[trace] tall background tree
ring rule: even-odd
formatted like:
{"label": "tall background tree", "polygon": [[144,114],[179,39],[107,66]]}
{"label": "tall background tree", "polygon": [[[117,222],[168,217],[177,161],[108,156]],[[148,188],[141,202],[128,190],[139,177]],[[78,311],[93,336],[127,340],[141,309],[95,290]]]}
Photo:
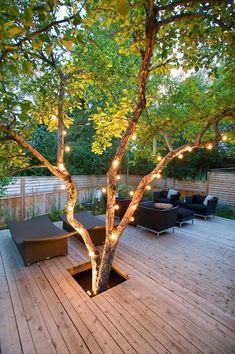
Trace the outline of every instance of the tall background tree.
{"label": "tall background tree", "polygon": [[[85,5],[77,1],[63,2],[54,1],[41,1],[37,6],[33,1],[13,2],[9,11],[11,19],[6,11],[2,17],[3,38],[1,48],[2,101],[1,106],[1,139],[9,140],[8,150],[16,149],[20,153],[16,143],[31,154],[53,174],[63,180],[68,190],[68,199],[66,207],[67,219],[82,237],[90,255],[93,275],[92,282],[93,295],[103,291],[106,287],[117,244],[126,226],[132,218],[147,185],[160,175],[169,162],[179,155],[221,140],[223,136],[220,130],[221,120],[233,118],[232,105],[211,109],[205,105],[205,114],[195,118],[190,127],[183,129],[182,135],[188,142],[181,145],[182,139],[171,139],[180,124],[174,115],[164,115],[164,104],[161,119],[156,114],[155,131],[161,140],[165,141],[168,151],[152,171],[143,177],[134,193],[131,203],[119,225],[114,226],[115,205],[118,173],[125,153],[143,115],[147,108],[155,117],[156,102],[152,98],[154,89],[157,96],[167,105],[164,98],[160,96],[161,84],[151,87],[154,77],[162,72],[166,73],[172,68],[181,66],[185,69],[205,67],[211,69],[218,62],[226,61],[230,58],[233,39],[231,28],[233,24],[231,1],[152,1],[87,1]],[[95,248],[86,229],[74,217],[73,213],[77,195],[77,190],[68,168],[64,165],[65,133],[72,123],[69,113],[82,101],[92,106],[94,98],[100,103],[92,117],[97,135],[93,145],[93,151],[99,152],[112,145],[113,138],[118,139],[118,145],[107,174],[106,240],[102,254]],[[29,143],[31,134],[39,124],[46,124],[50,130],[57,129],[57,154],[56,165],[41,154]],[[97,35],[98,28],[106,28],[111,41],[115,41],[115,45],[109,47],[105,57],[102,51],[102,37]],[[90,50],[92,45],[98,52],[101,45],[100,57],[95,56],[97,62],[91,63]],[[116,73],[115,63],[122,66],[123,70]],[[184,123],[187,117],[176,109]],[[186,102],[186,110],[190,114],[190,105]],[[65,15],[61,19],[62,8]],[[115,49],[118,44],[118,55]],[[116,57],[112,57],[112,49]]]}

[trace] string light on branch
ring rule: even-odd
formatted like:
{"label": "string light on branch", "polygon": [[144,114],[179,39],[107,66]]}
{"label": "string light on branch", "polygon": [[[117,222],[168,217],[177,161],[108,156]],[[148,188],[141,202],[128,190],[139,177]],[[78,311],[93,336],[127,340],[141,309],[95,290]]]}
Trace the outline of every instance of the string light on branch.
{"label": "string light on branch", "polygon": [[65,169],[65,167],[63,163],[58,163],[58,168],[60,171],[64,171]]}
{"label": "string light on branch", "polygon": [[106,188],[104,186],[101,190],[104,195],[106,192]]}
{"label": "string light on branch", "polygon": [[132,140],[135,141],[137,137],[135,133],[134,135],[133,133]]}
{"label": "string light on branch", "polygon": [[118,180],[122,179],[121,178],[120,175],[117,175],[116,178]]}
{"label": "string light on branch", "polygon": [[183,154],[180,153],[178,156],[179,159],[183,159]]}
{"label": "string light on branch", "polygon": [[134,210],[138,209],[137,208],[137,205],[133,205],[132,208]]}
{"label": "string light on branch", "polygon": [[224,141],[224,142],[228,140],[228,136],[224,134],[222,136],[222,141]]}
{"label": "string light on branch", "polygon": [[67,133],[64,129],[62,133],[63,135],[64,137]]}
{"label": "string light on branch", "polygon": [[115,207],[116,211],[117,210],[120,208],[118,204],[116,204]]}
{"label": "string light on branch", "polygon": [[74,208],[72,207],[74,206],[68,206],[67,209],[68,211],[72,212]]}
{"label": "string light on branch", "polygon": [[130,191],[129,194],[131,196],[135,195],[134,194],[134,191]]}
{"label": "string light on branch", "polygon": [[146,188],[146,190],[151,190],[151,186],[149,185],[147,185]]}
{"label": "string light on branch", "polygon": [[191,152],[192,151],[192,147],[188,146],[187,149],[188,152]]}
{"label": "string light on branch", "polygon": [[162,156],[160,155],[157,156],[157,161],[161,161],[162,160]]}
{"label": "string light on branch", "polygon": [[71,147],[69,146],[65,146],[65,152],[70,152],[71,151]]}
{"label": "string light on branch", "polygon": [[91,258],[94,257],[95,254],[92,250],[91,252],[90,250],[89,255]]}
{"label": "string light on branch", "polygon": [[134,222],[135,218],[133,217],[131,217],[130,220],[132,222]]}
{"label": "string light on branch", "polygon": [[114,241],[115,241],[117,237],[116,233],[113,232],[110,236],[110,238]]}
{"label": "string light on branch", "polygon": [[66,188],[66,186],[65,185],[61,185],[60,189],[61,187],[61,190],[65,190]]}
{"label": "string light on branch", "polygon": [[160,179],[161,178],[161,174],[160,173],[156,173],[158,174],[155,174],[155,178]]}
{"label": "string light on branch", "polygon": [[206,147],[208,150],[212,150],[213,148],[213,144],[209,143],[209,145],[208,143]]}
{"label": "string light on branch", "polygon": [[113,165],[113,169],[114,168],[118,167],[118,161],[119,160],[115,159],[112,164]]}

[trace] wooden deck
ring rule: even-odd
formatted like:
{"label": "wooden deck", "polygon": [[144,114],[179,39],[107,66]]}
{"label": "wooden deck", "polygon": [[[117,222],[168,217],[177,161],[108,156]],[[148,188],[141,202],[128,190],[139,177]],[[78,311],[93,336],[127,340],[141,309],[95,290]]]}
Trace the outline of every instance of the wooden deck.
{"label": "wooden deck", "polygon": [[87,296],[72,278],[67,269],[88,260],[87,253],[82,244],[75,238],[69,239],[69,256],[59,257],[25,268],[7,230],[0,232],[0,341],[2,354],[25,353],[32,354],[65,353],[108,353],[178,353],[191,354],[198,353],[235,353],[235,319],[233,315],[232,298],[235,294],[235,266],[234,257],[235,235],[235,221],[218,218],[207,221],[196,219],[194,225],[189,224],[175,230],[175,234],[165,233],[156,240],[156,235],[147,231],[137,231],[132,227],[128,227],[119,245],[115,260],[115,264],[130,276],[129,280],[92,299]]}

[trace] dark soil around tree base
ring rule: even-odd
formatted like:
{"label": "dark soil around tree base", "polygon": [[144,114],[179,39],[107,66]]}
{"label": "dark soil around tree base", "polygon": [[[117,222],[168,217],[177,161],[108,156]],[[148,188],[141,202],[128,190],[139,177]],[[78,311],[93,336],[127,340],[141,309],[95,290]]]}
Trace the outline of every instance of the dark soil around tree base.
{"label": "dark soil around tree base", "polygon": [[[87,294],[91,297],[93,297],[92,292],[92,273],[91,266],[86,263],[83,267],[87,269],[83,269],[82,265],[77,267],[77,271],[76,272],[76,267],[68,270],[73,277],[76,281]],[[107,290],[120,284],[124,282],[128,279],[128,276],[126,275],[122,272],[112,267],[106,291]]]}

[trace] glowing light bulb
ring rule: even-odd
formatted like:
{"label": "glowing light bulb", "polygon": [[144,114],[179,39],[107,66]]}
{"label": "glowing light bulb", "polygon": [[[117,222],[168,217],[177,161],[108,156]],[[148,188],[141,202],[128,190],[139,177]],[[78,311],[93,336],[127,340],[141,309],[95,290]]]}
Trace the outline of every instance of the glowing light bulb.
{"label": "glowing light bulb", "polygon": [[116,211],[117,210],[120,208],[119,205],[116,204],[115,207]]}
{"label": "glowing light bulb", "polygon": [[57,116],[56,115],[52,115],[51,118],[53,120],[57,120]]}
{"label": "glowing light bulb", "polygon": [[88,290],[87,293],[90,297],[92,294],[90,290]]}
{"label": "glowing light bulb", "polygon": [[183,159],[183,154],[179,154],[178,157],[179,159]]}
{"label": "glowing light bulb", "polygon": [[149,185],[147,185],[146,188],[146,190],[151,190],[151,186]]}
{"label": "glowing light bulb", "polygon": [[157,161],[161,161],[162,160],[162,156],[158,155],[157,157]]}
{"label": "glowing light bulb", "polygon": [[188,146],[187,149],[188,152],[191,152],[192,151],[192,147]]}
{"label": "glowing light bulb", "polygon": [[73,206],[68,206],[67,209],[69,211],[73,211]]}
{"label": "glowing light bulb", "polygon": [[212,150],[213,149],[213,145],[210,143],[205,147],[209,150]]}
{"label": "glowing light bulb", "polygon": [[66,152],[70,152],[71,151],[71,147],[69,146],[65,146],[65,150]]}
{"label": "glowing light bulb", "polygon": [[94,252],[92,251],[90,251],[89,254],[90,257],[94,257]]}
{"label": "glowing light bulb", "polygon": [[64,137],[67,133],[65,130],[64,130],[62,133]]}
{"label": "glowing light bulb", "polygon": [[227,141],[228,140],[228,136],[226,135],[222,135],[222,141]]}
{"label": "glowing light bulb", "polygon": [[66,188],[66,186],[65,185],[61,185],[60,189],[61,187],[61,190],[65,190]]}
{"label": "glowing light bulb", "polygon": [[117,236],[114,232],[110,235],[110,237],[112,240],[116,240]]}
{"label": "glowing light bulb", "polygon": [[135,133],[134,135],[133,133],[132,140],[135,141],[137,137]]}
{"label": "glowing light bulb", "polygon": [[130,196],[133,196],[134,194],[133,190],[132,192],[131,190],[129,193]]}
{"label": "glowing light bulb", "polygon": [[65,170],[65,167],[63,163],[59,163],[58,165],[58,169],[62,171]]}
{"label": "glowing light bulb", "polygon": [[131,217],[130,220],[132,222],[134,222],[135,218],[133,217]]}
{"label": "glowing light bulb", "polygon": [[112,164],[115,169],[118,165],[118,161],[119,160],[115,159]]}
{"label": "glowing light bulb", "polygon": [[156,173],[158,174],[155,174],[155,176],[157,179],[161,178],[161,174],[160,173]]}
{"label": "glowing light bulb", "polygon": [[122,179],[121,178],[120,175],[117,175],[116,178],[118,180]]}
{"label": "glowing light bulb", "polygon": [[101,191],[103,191],[101,192],[105,194],[106,192],[106,188],[103,187]]}
{"label": "glowing light bulb", "polygon": [[133,210],[136,210],[137,208],[136,204],[135,206],[134,204],[132,207]]}

